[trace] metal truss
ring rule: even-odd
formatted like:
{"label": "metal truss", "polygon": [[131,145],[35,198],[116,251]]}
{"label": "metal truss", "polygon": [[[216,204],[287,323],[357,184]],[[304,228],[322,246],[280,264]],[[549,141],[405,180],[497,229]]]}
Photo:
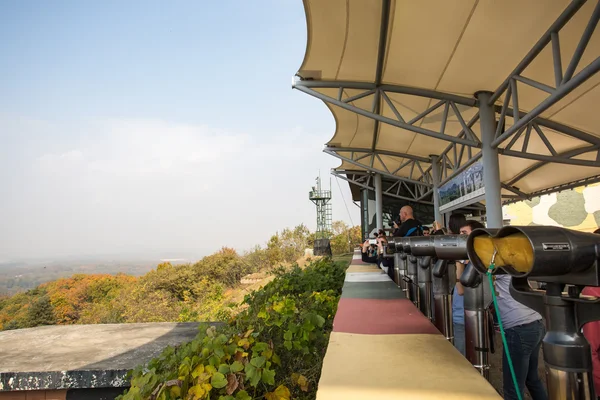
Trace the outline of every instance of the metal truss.
{"label": "metal truss", "polygon": [[[377,151],[373,152],[367,149],[325,147],[324,152],[365,170],[374,173],[378,173],[399,182],[406,187],[412,194],[416,202],[425,199],[433,193],[433,178],[429,167],[429,172],[425,171],[421,164],[427,162],[432,162],[424,158],[406,155],[407,154]],[[397,157],[400,166],[393,170],[387,167],[380,154],[388,156]],[[409,168],[410,173],[406,177],[395,175],[401,170],[405,168]],[[383,171],[373,167],[376,157],[385,169]],[[338,153],[350,153],[350,158]]]}
{"label": "metal truss", "polygon": [[[519,95],[517,87],[517,81],[550,94],[548,97],[527,113],[519,113],[513,116],[515,124],[502,133],[499,128],[496,133],[496,139],[492,142],[493,147],[497,147],[512,136],[519,136],[525,130],[530,133],[532,127],[536,130],[550,151],[555,155],[551,146],[535,122],[536,118],[571,92],[600,70],[600,57],[596,58],[576,75],[574,73],[578,66],[582,56],[600,19],[600,2],[598,2],[579,41],[578,45],[566,69],[563,74],[561,55],[561,47],[559,39],[559,32],[566,24],[579,10],[586,0],[574,0],[570,4],[493,94],[489,101],[491,106],[504,94],[504,103],[501,110],[499,127],[503,126],[509,102],[514,110],[519,110]],[[555,86],[549,86],[525,77],[521,75],[524,71],[549,43],[552,47],[553,65],[555,80]],[[594,145],[600,144],[599,138],[580,132],[584,135],[570,135]],[[512,144],[517,139],[513,139]]]}
{"label": "metal truss", "polygon": [[[600,182],[600,175],[596,175],[594,176],[582,179],[569,183],[548,188],[530,193],[527,198],[528,199],[544,195],[562,191],[567,190],[573,189],[578,187],[585,186]],[[504,202],[504,204],[508,204],[523,200],[523,198],[515,198],[508,201]]]}
{"label": "metal truss", "polygon": [[[375,82],[331,81],[320,81],[295,75],[292,87],[330,104],[374,120],[373,144],[370,149],[327,147],[325,152],[367,171],[380,174],[399,181],[398,185],[415,185],[415,201],[421,201],[432,194],[433,182],[431,160],[421,156],[389,152],[376,149],[379,122],[402,129],[448,142],[448,146],[439,154],[441,185],[445,184],[481,158],[481,141],[471,128],[479,120],[479,104],[478,99],[420,88],[382,84],[381,75],[389,18],[389,0],[383,0],[382,20]],[[573,0],[569,5],[492,95],[488,104],[493,105],[498,121],[495,138],[492,144],[501,155],[539,161],[509,181],[502,184],[502,188],[512,193],[502,197],[511,202],[575,186],[570,184],[533,193],[524,193],[514,186],[527,175],[551,162],[588,167],[600,167],[600,138],[568,126],[539,117],[542,113],[600,71],[600,56],[575,74],[576,70],[600,18],[600,0],[596,5],[577,47],[564,72],[561,64],[559,32],[580,9],[586,0]],[[523,76],[523,72],[548,44],[552,46],[555,86],[549,86]],[[422,97],[430,99],[430,107],[413,118],[404,118],[389,96],[393,93]],[[519,95],[517,83],[524,84],[548,93],[548,97],[528,112],[519,111]],[[548,136],[547,129],[572,137],[586,143],[582,147],[559,153],[553,146]],[[440,130],[425,129],[420,125],[425,117],[441,110]],[[446,126],[453,113],[463,128],[455,135],[446,134]],[[538,136],[546,148],[542,151],[532,154],[529,144],[533,136]],[[403,159],[399,168],[390,169],[382,159],[382,155]],[[472,118],[467,122],[459,109],[466,107],[478,108]],[[386,102],[394,117],[392,118],[381,115],[381,103]],[[356,102],[368,98],[372,100],[368,109],[359,107]],[[409,176],[401,177],[395,174],[410,165],[411,170]],[[337,95],[324,94],[318,89],[336,89]],[[513,117],[513,125],[505,129],[507,117]],[[373,167],[376,159],[382,164],[383,171]],[[594,159],[582,160],[581,156],[592,153]],[[351,152],[350,157],[342,156],[338,152]],[[502,106],[494,104],[504,95]],[[517,146],[517,141],[522,138],[522,142]],[[582,185],[581,180],[573,184]]]}
{"label": "metal truss", "polygon": [[[383,195],[403,200],[433,205],[433,192],[430,190],[426,193],[422,193],[421,185],[412,184],[401,180],[395,180],[397,181],[386,189],[382,191]],[[371,173],[363,171],[341,170],[332,169],[330,173],[336,177],[363,188],[375,191],[374,180],[374,175]]]}
{"label": "metal truss", "polygon": [[[330,103],[383,123],[449,142],[449,144],[439,156],[447,162],[442,173],[445,180],[458,173],[477,160],[472,157],[480,157],[481,142],[471,128],[479,119],[478,109],[470,120],[466,121],[457,105],[478,107],[477,100],[434,91],[388,85],[380,85],[377,89],[373,83],[309,81],[296,81],[295,88]],[[600,139],[582,131],[537,116],[519,129],[507,145],[498,149],[499,153],[507,156],[542,161],[592,167],[600,167],[600,158],[593,160],[582,160],[574,157],[591,152],[600,153]],[[432,106],[410,120],[405,120],[386,93],[402,93],[429,98],[434,101]],[[578,149],[576,155],[562,155],[556,152],[544,130],[550,129],[588,143],[585,147]],[[397,119],[385,117],[371,110],[360,108],[352,103],[360,98],[381,96],[388,105]],[[496,137],[501,138],[506,116],[524,117],[528,114],[521,112],[516,113],[508,105],[511,96],[506,96],[504,105],[494,107],[499,116]],[[422,120],[443,107],[440,128],[438,132],[418,126]],[[544,152],[533,153],[527,149],[532,134],[538,136],[547,148]],[[447,134],[445,128],[453,113],[463,128],[456,136]],[[333,98],[314,90],[314,88],[338,88],[338,98]],[[345,98],[346,89],[363,89],[361,93]],[[515,144],[521,136],[525,137],[520,149],[515,148]],[[462,161],[465,151],[467,155],[467,161]],[[378,103],[373,98],[373,108]]]}
{"label": "metal truss", "polygon": [[[375,191],[373,174],[368,172],[352,170],[332,169],[331,174],[336,177],[362,188],[373,191]],[[408,189],[400,182],[396,182],[386,189],[382,191],[382,195],[412,202],[417,202],[423,204],[433,205],[433,199],[425,200],[418,200],[413,197],[401,195],[400,193],[407,193],[403,191]],[[485,210],[485,206],[480,203],[475,203],[461,208],[465,210]]]}
{"label": "metal truss", "polygon": [[[375,160],[379,161],[383,167],[386,174],[392,178],[397,179],[404,179],[408,182],[420,184],[426,184],[430,186],[433,184],[433,179],[430,166],[424,169],[422,164],[430,164],[432,159],[419,156],[403,153],[380,150],[373,150],[361,148],[351,148],[328,146],[323,151],[360,167],[373,169]],[[395,168],[389,168],[381,157],[381,155],[394,158],[400,165]],[[399,176],[398,173],[405,169],[410,169],[408,176]],[[350,153],[350,157],[343,156],[338,153]],[[383,172],[376,169],[372,172]]]}
{"label": "metal truss", "polygon": [[[294,88],[329,103],[379,122],[420,134],[446,141],[476,147],[480,147],[480,141],[471,129],[476,120],[466,123],[456,104],[475,107],[476,100],[454,95],[422,89],[390,85],[378,85],[374,83],[362,83],[356,82],[295,80]],[[411,119],[405,119],[391,100],[388,93],[397,93],[425,97],[437,101],[423,112]],[[467,132],[465,137],[449,135],[445,133],[446,122],[451,111],[455,114]],[[442,107],[444,111],[441,128],[437,131],[420,127],[423,119]],[[394,114],[395,118],[388,118],[375,111],[381,100],[385,101]],[[358,99],[372,98],[372,107],[368,111],[354,104]],[[326,95],[314,89],[319,88],[331,88],[338,89],[338,94],[336,98]],[[352,96],[347,96],[347,89],[364,90],[360,93]]]}

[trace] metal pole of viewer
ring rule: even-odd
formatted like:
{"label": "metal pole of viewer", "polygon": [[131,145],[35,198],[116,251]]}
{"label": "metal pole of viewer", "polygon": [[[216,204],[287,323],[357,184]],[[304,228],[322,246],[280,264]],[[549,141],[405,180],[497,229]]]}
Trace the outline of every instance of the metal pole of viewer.
{"label": "metal pole of viewer", "polygon": [[383,216],[382,209],[383,209],[382,205],[383,201],[382,188],[382,180],[380,174],[375,174],[374,177],[375,191],[376,213],[376,226],[378,230],[383,229]]}
{"label": "metal pole of viewer", "polygon": [[440,212],[440,200],[438,191],[439,187],[439,184],[441,180],[440,174],[439,155],[431,155],[431,161],[433,180],[433,191],[434,213],[434,220],[442,224],[443,224],[442,216]]}

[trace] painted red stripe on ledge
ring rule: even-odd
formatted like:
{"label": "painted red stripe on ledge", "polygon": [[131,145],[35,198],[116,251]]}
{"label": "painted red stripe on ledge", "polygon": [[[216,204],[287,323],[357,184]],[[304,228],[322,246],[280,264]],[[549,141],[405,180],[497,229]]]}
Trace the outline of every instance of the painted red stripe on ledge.
{"label": "painted red stripe on ledge", "polygon": [[412,302],[406,299],[385,300],[373,299],[361,299],[341,298],[338,305],[338,309],[333,324],[333,331],[337,332],[363,334],[440,334],[433,324],[416,308]]}

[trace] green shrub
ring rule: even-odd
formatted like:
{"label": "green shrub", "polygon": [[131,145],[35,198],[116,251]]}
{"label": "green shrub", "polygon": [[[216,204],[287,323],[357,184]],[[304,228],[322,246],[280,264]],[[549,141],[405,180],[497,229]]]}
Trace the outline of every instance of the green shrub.
{"label": "green shrub", "polygon": [[131,387],[120,400],[158,399],[163,400],[178,399],[249,400],[253,399],[282,400],[293,398],[300,399],[314,399],[318,380],[344,278],[345,264],[335,263],[327,258],[312,263],[303,270],[295,266],[291,271],[275,270],[276,278],[262,289],[247,295],[243,302],[248,307],[231,320],[229,324],[216,328],[202,325],[200,332],[194,340],[175,348],[170,347],[146,366],[137,367],[131,374]]}

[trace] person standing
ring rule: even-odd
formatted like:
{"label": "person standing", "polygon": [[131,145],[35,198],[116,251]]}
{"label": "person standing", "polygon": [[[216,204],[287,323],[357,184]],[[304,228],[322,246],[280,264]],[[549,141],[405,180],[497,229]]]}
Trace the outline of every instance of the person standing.
{"label": "person standing", "polygon": [[[588,323],[583,326],[583,334],[590,345],[593,370],[593,382],[597,399],[600,400],[600,321],[594,321]],[[600,297],[600,287],[588,287],[583,288],[582,295],[587,296]],[[592,233],[600,234],[600,229],[598,229]]]}
{"label": "person standing", "polygon": [[419,221],[414,218],[413,211],[412,207],[407,205],[402,207],[399,215],[401,224],[400,226],[394,221],[394,228],[393,237],[401,237],[420,236],[423,230],[422,225]]}
{"label": "person standing", "polygon": [[[495,284],[499,313],[504,327],[507,345],[522,398],[527,387],[533,400],[549,400],[545,388],[538,374],[539,353],[542,341],[545,334],[545,328],[542,322],[542,316],[535,311],[516,301],[510,293],[510,288],[512,277],[507,275],[496,275]],[[517,400],[518,396],[514,386],[506,353],[503,351],[503,391],[505,400]]]}

